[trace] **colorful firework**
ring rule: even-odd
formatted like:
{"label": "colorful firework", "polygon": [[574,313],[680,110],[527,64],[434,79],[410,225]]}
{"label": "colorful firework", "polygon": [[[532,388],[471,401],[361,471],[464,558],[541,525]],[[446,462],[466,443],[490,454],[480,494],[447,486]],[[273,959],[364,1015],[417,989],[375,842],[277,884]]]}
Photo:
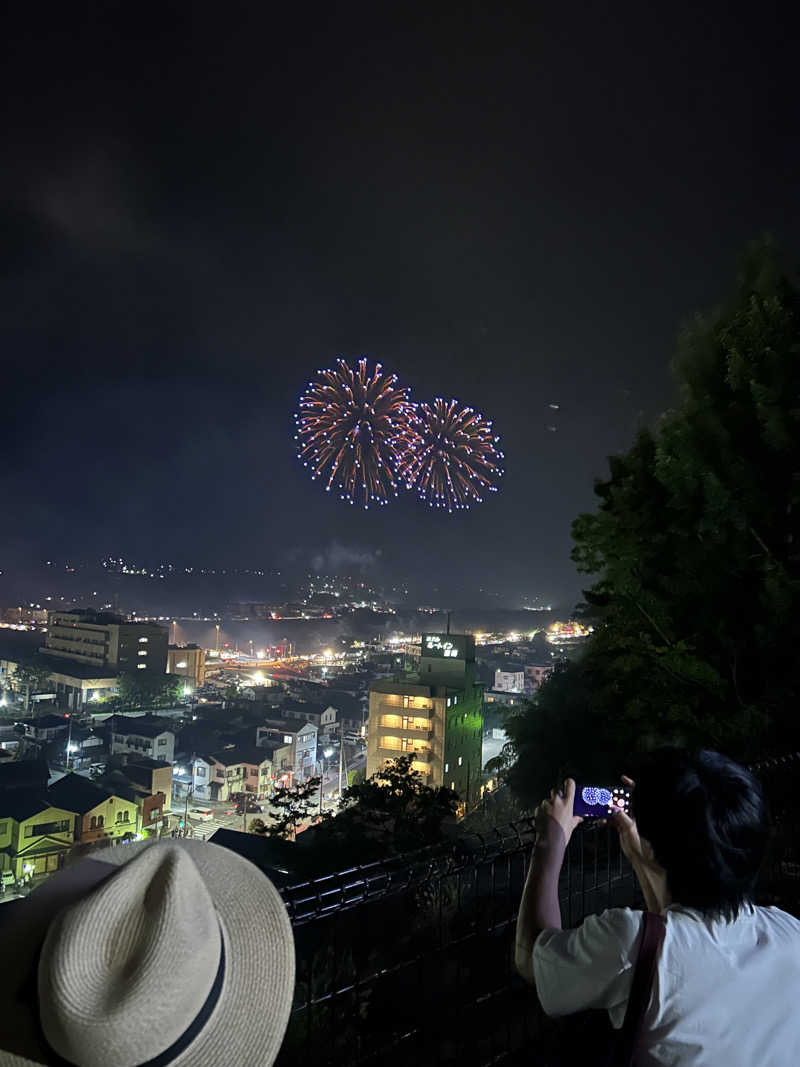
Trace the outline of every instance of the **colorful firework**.
{"label": "colorful firework", "polygon": [[500,438],[494,435],[491,423],[472,408],[459,405],[459,401],[437,398],[432,405],[423,403],[415,406],[415,438],[401,453],[400,469],[408,488],[416,488],[420,496],[432,507],[443,508],[449,512],[468,508],[474,503],[482,502],[484,493],[497,491],[497,483],[504,473],[502,467],[503,453],[498,448]]}
{"label": "colorful firework", "polygon": [[397,377],[384,372],[380,363],[370,375],[366,359],[360,359],[355,370],[344,359],[338,359],[334,369],[321,370],[301,398],[295,418],[299,447],[298,456],[311,471],[312,479],[327,478],[326,490],[338,489],[342,499],[368,507],[371,503],[386,504],[390,495],[398,496],[397,467],[398,455],[412,448],[415,442],[413,408],[406,389],[397,385]]}

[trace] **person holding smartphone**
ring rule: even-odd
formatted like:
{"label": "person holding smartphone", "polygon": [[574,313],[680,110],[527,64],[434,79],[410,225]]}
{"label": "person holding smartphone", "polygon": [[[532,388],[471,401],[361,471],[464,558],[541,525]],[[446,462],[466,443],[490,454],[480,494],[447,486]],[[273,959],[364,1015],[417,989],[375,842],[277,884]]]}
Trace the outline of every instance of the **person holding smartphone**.
{"label": "person holding smartphone", "polygon": [[[610,820],[640,883],[647,910],[663,917],[664,931],[638,1039],[636,1064],[705,1067],[786,1067],[800,1063],[800,1014],[795,1010],[800,986],[800,921],[778,908],[754,906],[752,896],[770,833],[768,811],[760,783],[749,771],[717,752],[662,749],[646,757],[634,780],[622,778],[631,791],[631,812],[615,811]],[[518,972],[535,986],[545,1013],[558,1017],[588,1009],[605,1009],[615,1030],[623,1026],[642,932],[642,912],[616,907],[586,918],[578,929],[562,930],[557,891],[558,877],[568,842],[581,818],[573,813],[575,782],[568,778],[536,811],[537,839],[518,915],[515,959]]]}

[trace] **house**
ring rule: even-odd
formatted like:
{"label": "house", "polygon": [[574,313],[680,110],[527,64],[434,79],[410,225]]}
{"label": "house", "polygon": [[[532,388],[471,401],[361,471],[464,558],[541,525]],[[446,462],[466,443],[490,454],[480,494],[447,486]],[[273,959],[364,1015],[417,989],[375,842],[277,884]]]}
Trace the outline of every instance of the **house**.
{"label": "house", "polygon": [[77,819],[75,813],[62,807],[43,789],[22,788],[0,791],[0,870],[11,871],[17,881],[27,876],[43,875],[59,870],[63,865],[65,857],[75,841],[75,827]]}
{"label": "house", "polygon": [[220,799],[229,800],[242,793],[258,794],[259,768],[263,763],[271,764],[270,758],[260,749],[255,746],[232,748],[216,754],[211,758],[225,765],[225,785],[220,795]]}
{"label": "house", "polygon": [[533,664],[525,665],[524,670],[526,686],[533,690],[537,690],[552,673],[554,668],[552,662],[544,664]]}
{"label": "house", "polygon": [[276,763],[284,772],[289,771],[296,779],[301,780],[314,776],[317,772],[318,727],[314,723],[308,722],[301,724],[277,720],[269,720],[266,725],[256,728],[256,743],[259,748],[268,743],[289,746],[286,753],[282,748],[275,753]]}
{"label": "house", "polygon": [[128,716],[114,715],[110,721],[111,754],[130,752],[138,756],[145,756],[171,764],[174,762],[175,732],[172,724],[156,716],[144,716],[137,718]]}
{"label": "house", "polygon": [[259,765],[258,792],[259,797],[268,797],[274,791],[277,782],[285,786],[291,782],[289,771],[292,765],[292,747],[276,741],[264,741],[258,748],[264,753],[264,757]]}
{"label": "house", "polygon": [[49,788],[48,795],[54,805],[78,816],[75,827],[75,841],[113,844],[124,838],[133,838],[138,831],[137,819],[138,813],[136,800],[120,796],[76,773],[66,775]]}
{"label": "house", "polygon": [[25,738],[38,742],[49,742],[61,738],[66,739],[70,724],[70,715],[49,714],[35,718],[20,720],[19,725],[23,725]]}
{"label": "house", "polygon": [[333,706],[329,706],[322,715],[320,721],[320,734],[326,738],[338,737],[343,733],[345,737],[355,734],[360,736],[362,723],[361,716],[355,717]]}
{"label": "house", "polygon": [[327,705],[323,703],[316,703],[287,699],[280,704],[280,716],[285,721],[298,721],[304,723],[311,723],[318,726],[322,715]]}
{"label": "house", "polygon": [[222,799],[220,795],[225,787],[225,764],[214,757],[207,755],[199,755],[192,758],[191,783],[195,800],[203,800],[216,801]]}
{"label": "house", "polygon": [[130,768],[126,766],[124,770],[114,770],[103,776],[98,783],[113,794],[136,804],[138,833],[145,837],[159,836],[168,829],[169,795],[161,791],[151,792],[150,787],[146,787],[129,775]]}
{"label": "house", "polygon": [[127,760],[123,769],[123,773],[129,780],[145,790],[151,795],[163,794],[166,799],[166,810],[169,810],[172,792],[173,766],[165,761],[142,757]]}

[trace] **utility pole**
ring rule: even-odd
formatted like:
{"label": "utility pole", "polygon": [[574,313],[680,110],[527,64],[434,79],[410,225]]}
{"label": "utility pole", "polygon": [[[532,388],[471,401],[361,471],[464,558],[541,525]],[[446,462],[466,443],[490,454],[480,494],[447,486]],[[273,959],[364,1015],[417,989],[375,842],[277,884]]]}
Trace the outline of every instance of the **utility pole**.
{"label": "utility pole", "polygon": [[184,822],[183,830],[184,832],[184,836],[188,836],[188,805],[190,797],[193,795],[193,784],[187,790],[185,805]]}
{"label": "utility pole", "polygon": [[342,784],[344,761],[344,739],[343,724],[340,720],[340,748],[339,771],[339,800],[341,803],[342,791]]}
{"label": "utility pole", "polygon": [[71,738],[72,714],[69,714],[69,720],[68,733],[66,753],[66,766],[68,772],[70,769],[70,760]]}

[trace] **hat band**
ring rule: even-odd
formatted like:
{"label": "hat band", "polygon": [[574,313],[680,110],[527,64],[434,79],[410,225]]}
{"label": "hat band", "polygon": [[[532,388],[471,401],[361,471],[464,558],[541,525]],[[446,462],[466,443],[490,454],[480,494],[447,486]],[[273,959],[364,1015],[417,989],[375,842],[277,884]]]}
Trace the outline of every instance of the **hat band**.
{"label": "hat band", "polygon": [[[212,1014],[219,1000],[224,983],[225,969],[225,946],[222,928],[220,923],[220,958],[217,972],[214,981],[204,1004],[190,1025],[166,1050],[154,1057],[137,1065],[137,1067],[167,1067],[195,1041]],[[65,1059],[49,1046],[42,1034],[45,1043],[55,1057],[56,1064],[68,1065],[68,1067],[76,1067],[72,1062]]]}

